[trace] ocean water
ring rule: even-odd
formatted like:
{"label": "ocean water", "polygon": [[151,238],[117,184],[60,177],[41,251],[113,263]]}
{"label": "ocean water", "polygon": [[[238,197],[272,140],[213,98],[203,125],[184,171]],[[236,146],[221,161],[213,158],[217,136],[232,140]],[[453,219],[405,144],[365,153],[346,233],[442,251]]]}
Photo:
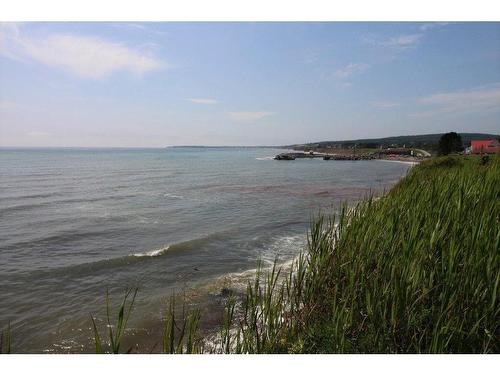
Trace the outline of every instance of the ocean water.
{"label": "ocean water", "polygon": [[244,284],[259,260],[269,266],[277,256],[280,263],[288,261],[304,248],[310,219],[319,212],[333,213],[342,201],[352,203],[371,193],[387,190],[408,172],[409,164],[378,161],[325,161],[318,159],[275,161],[271,157],[283,151],[266,148],[168,148],[160,149],[0,149],[0,329],[11,323],[13,351],[20,352],[92,352],[91,313],[101,324],[105,313],[105,294],[108,289],[113,300],[120,300],[126,287],[139,286],[139,293],[128,333],[144,345],[139,350],[153,350],[166,300],[171,293],[184,293],[189,304],[201,306],[207,316],[219,314],[221,288],[236,288]]}

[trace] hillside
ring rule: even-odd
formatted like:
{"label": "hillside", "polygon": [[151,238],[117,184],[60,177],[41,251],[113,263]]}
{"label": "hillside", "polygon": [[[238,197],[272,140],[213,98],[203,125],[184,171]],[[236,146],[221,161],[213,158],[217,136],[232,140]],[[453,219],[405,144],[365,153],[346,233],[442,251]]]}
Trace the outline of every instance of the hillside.
{"label": "hillside", "polygon": [[[382,146],[383,147],[412,147],[432,150],[436,148],[440,138],[444,133],[439,133],[435,134],[411,135],[380,138],[374,138],[334,141],[324,141],[312,143],[290,145],[286,147],[297,149],[310,148],[351,147],[355,145],[359,147],[373,148]],[[500,138],[500,135],[481,133],[459,133],[462,139],[464,146],[469,146],[472,140]]]}

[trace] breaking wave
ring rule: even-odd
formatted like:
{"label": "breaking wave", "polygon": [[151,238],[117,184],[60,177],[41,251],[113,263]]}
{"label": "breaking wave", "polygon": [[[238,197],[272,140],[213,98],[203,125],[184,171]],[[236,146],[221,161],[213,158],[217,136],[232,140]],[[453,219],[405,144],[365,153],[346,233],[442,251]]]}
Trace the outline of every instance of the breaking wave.
{"label": "breaking wave", "polygon": [[161,248],[145,252],[141,253],[135,253],[131,254],[131,256],[138,257],[154,257],[159,256],[165,254],[168,250],[170,246],[166,246]]}

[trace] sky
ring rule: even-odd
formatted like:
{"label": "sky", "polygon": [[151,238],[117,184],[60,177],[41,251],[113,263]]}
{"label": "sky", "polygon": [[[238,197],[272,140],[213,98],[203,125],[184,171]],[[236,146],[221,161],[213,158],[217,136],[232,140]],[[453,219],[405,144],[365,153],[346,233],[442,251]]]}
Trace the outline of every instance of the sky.
{"label": "sky", "polygon": [[306,23],[114,23],[2,23],[0,27],[0,147],[161,147],[173,145],[283,145],[320,141],[448,132],[469,132],[500,133],[500,23],[374,23]]}

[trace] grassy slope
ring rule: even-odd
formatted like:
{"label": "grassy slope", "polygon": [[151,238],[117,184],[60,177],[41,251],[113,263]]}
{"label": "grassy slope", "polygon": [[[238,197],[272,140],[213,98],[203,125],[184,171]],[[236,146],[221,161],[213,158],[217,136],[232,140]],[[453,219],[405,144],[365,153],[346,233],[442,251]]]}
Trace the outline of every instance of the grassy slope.
{"label": "grassy slope", "polygon": [[315,322],[306,328],[306,339],[303,349],[307,351],[352,352],[499,352],[500,310],[498,288],[500,273],[500,161],[498,157],[484,166],[475,158],[441,158],[424,163],[417,167],[384,198],[362,204],[355,210],[350,218],[342,218],[337,235],[337,244],[328,257],[324,270],[327,274],[324,293],[318,296]]}
{"label": "grassy slope", "polygon": [[294,272],[281,287],[272,272],[264,283],[249,286],[241,317],[238,321],[231,351],[239,352],[414,353],[470,353],[499,352],[500,318],[499,290],[500,266],[500,158],[495,158],[483,166],[479,158],[448,157],[430,160],[416,167],[386,196],[378,200],[368,200],[352,210],[344,209],[339,218],[320,218],[312,227],[306,256],[297,262]]}

